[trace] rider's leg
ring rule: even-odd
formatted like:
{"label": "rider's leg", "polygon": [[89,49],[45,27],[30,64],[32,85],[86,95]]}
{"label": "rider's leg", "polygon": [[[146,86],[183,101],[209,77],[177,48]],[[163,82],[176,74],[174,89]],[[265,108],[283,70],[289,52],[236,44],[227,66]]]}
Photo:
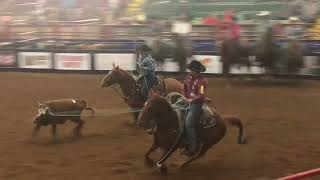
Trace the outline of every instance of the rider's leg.
{"label": "rider's leg", "polygon": [[142,94],[145,99],[147,99],[149,94],[149,92],[151,88],[153,85],[153,77],[151,76],[144,76],[143,78],[142,85],[143,83],[142,88]]}
{"label": "rider's leg", "polygon": [[146,100],[148,96],[148,87],[146,83],[144,83],[146,82],[142,83],[142,88],[141,86],[142,90],[141,88],[141,93],[144,99]]}
{"label": "rider's leg", "polygon": [[191,155],[195,153],[197,149],[197,137],[198,139],[196,128],[198,120],[199,121],[202,104],[198,103],[191,103],[190,108],[187,115],[185,124],[186,132],[186,136],[188,144],[187,149],[188,153]]}

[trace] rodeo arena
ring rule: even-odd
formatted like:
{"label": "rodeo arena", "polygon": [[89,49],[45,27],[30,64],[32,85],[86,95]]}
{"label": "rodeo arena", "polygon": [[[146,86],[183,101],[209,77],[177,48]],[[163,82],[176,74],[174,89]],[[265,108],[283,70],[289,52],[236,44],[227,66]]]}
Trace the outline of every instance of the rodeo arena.
{"label": "rodeo arena", "polygon": [[1,132],[0,155],[0,180],[158,180],[162,179],[181,180],[320,180],[320,32],[320,0],[93,0],[0,0],[0,82],[1,86],[0,101]]}

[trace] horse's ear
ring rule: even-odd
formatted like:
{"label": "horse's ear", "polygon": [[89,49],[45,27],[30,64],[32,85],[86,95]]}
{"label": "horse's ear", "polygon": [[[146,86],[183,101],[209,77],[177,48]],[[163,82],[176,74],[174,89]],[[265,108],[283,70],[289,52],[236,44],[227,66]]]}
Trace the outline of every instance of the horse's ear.
{"label": "horse's ear", "polygon": [[120,69],[119,68],[119,64],[117,67],[116,65],[116,70]]}
{"label": "horse's ear", "polygon": [[113,62],[112,66],[113,64],[113,68],[115,68],[115,63]]}

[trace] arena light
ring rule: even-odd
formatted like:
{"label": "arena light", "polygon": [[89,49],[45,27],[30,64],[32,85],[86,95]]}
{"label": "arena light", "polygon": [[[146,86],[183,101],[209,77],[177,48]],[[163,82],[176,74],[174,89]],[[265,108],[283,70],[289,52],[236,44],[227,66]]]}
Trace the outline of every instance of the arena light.
{"label": "arena light", "polygon": [[164,4],[172,2],[170,1],[162,1],[153,3],[154,4]]}
{"label": "arena light", "polygon": [[99,19],[84,19],[86,20],[82,20],[74,21],[79,23],[88,22],[96,22],[101,20]]}
{"label": "arena light", "polygon": [[20,4],[16,4],[16,6],[22,6],[33,5],[37,5],[41,3],[22,3]]}
{"label": "arena light", "polygon": [[271,14],[270,11],[262,11],[259,13],[255,15],[259,16],[267,16]]}

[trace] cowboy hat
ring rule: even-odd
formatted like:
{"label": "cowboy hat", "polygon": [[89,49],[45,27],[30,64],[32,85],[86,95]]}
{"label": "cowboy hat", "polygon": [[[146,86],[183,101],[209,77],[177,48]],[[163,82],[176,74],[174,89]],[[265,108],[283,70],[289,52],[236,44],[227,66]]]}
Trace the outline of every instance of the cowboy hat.
{"label": "cowboy hat", "polygon": [[145,45],[141,45],[138,49],[143,52],[148,52],[153,50],[151,49],[150,48],[150,47],[144,44]]}
{"label": "cowboy hat", "polygon": [[200,72],[205,72],[206,70],[205,66],[201,64],[202,63],[196,60],[192,60],[188,65],[187,63],[187,69],[189,69],[193,71]]}

